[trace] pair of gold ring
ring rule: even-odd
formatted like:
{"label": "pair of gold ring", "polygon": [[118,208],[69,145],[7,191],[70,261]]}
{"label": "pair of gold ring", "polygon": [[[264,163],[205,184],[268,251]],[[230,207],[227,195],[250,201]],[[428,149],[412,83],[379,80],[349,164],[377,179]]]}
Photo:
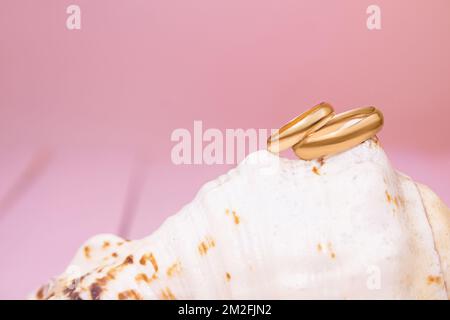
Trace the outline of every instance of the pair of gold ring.
{"label": "pair of gold ring", "polygon": [[295,153],[300,159],[309,160],[329,156],[349,149],[375,136],[375,134],[381,130],[384,121],[383,114],[379,110],[374,107],[367,107],[359,108],[335,115],[333,108],[330,104],[323,102],[295,118],[281,128],[268,139],[267,144],[268,151],[278,153],[291,147]]}

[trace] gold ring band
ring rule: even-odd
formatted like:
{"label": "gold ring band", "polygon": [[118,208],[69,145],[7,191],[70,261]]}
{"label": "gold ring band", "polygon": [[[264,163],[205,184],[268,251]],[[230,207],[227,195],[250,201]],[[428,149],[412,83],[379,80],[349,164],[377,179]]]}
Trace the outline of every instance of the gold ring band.
{"label": "gold ring band", "polygon": [[366,107],[352,110],[337,115],[330,120],[320,129],[313,132],[296,143],[293,147],[295,153],[300,159],[309,160],[319,158],[335,154],[349,149],[359,144],[372,137],[381,130],[384,120],[382,113],[374,107]]}
{"label": "gold ring band", "polygon": [[322,102],[289,122],[283,126],[275,133],[268,138],[267,143],[267,148],[270,152],[277,153],[287,149],[293,146],[300,141],[301,141],[310,134],[320,129],[332,119],[334,115],[334,111],[331,105],[325,102]]}

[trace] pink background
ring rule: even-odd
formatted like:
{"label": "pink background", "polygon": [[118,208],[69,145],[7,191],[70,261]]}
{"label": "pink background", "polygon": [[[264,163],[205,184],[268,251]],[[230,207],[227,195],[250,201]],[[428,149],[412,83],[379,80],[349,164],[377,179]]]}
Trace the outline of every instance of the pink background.
{"label": "pink background", "polygon": [[[386,123],[380,136],[383,145],[397,168],[434,189],[446,202],[450,203],[449,179],[450,145],[450,0],[380,0],[376,1],[356,0],[335,1],[265,0],[126,0],[72,0],[3,0],[0,7],[0,298],[23,298],[31,290],[63,270],[82,241],[97,233],[112,232],[138,238],[150,233],[167,217],[191,199],[202,184],[231,167],[223,165],[174,166],[170,159],[170,133],[177,127],[192,128],[194,120],[202,120],[205,128],[275,128],[317,102],[329,101],[340,111],[363,105],[376,105],[384,112]],[[366,27],[366,6],[376,3],[382,9],[382,31],[369,31]],[[82,10],[82,29],[71,31],[65,27],[66,7],[74,2]]]}

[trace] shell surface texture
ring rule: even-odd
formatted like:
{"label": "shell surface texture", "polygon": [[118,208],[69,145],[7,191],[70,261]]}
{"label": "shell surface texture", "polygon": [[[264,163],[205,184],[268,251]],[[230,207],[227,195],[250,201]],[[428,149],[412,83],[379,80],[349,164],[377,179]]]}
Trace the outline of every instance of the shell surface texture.
{"label": "shell surface texture", "polygon": [[380,145],[372,139],[350,150],[319,161],[288,160],[263,150],[251,154],[234,169],[203,186],[192,201],[164,222],[156,232],[140,240],[127,241],[114,235],[102,234],[87,241],[78,251],[66,271],[33,293],[33,299],[390,299],[448,299],[450,280],[450,211],[432,191],[393,169]]}

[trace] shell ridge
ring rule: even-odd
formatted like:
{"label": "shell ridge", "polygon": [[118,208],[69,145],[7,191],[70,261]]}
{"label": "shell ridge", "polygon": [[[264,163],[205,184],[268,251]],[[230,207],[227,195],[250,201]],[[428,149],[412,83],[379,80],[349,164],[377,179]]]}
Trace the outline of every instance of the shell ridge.
{"label": "shell ridge", "polygon": [[443,267],[442,258],[437,248],[434,231],[431,224],[429,214],[424,202],[418,186],[416,182],[410,179],[410,180],[414,185],[417,191],[420,196],[422,207],[430,233],[431,233],[433,242],[433,248],[435,253],[438,258],[439,266],[440,270],[440,274],[443,280],[443,285],[446,296],[449,296],[448,289],[445,277],[444,276],[444,272]]}

